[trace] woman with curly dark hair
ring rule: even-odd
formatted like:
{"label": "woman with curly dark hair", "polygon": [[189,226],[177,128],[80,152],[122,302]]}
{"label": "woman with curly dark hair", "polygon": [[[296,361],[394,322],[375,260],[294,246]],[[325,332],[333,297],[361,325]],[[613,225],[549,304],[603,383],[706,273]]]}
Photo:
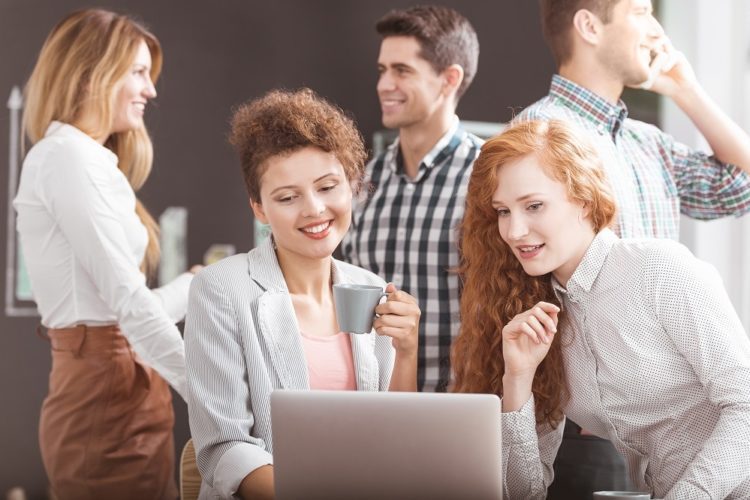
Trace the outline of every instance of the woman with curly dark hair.
{"label": "woman with curly dark hair", "polygon": [[[417,335],[420,312],[414,298],[368,271],[334,259],[332,255],[350,225],[353,190],[358,189],[365,161],[364,144],[353,122],[338,109],[306,88],[295,92],[273,91],[238,108],[234,114],[230,139],[238,153],[254,217],[271,226],[271,238],[247,254],[234,256],[202,270],[191,288],[185,337],[188,372],[190,424],[203,481],[202,495],[249,498],[273,498],[273,449],[270,420],[270,394],[274,389],[385,390],[416,391]],[[384,287],[389,298],[375,309],[379,316],[373,323],[373,336],[342,333],[337,323],[332,294],[333,284],[350,282]]]}
{"label": "woman with curly dark hair", "polygon": [[544,498],[552,478],[552,464],[561,441],[564,419],[568,416],[594,434],[610,440],[626,460],[633,483],[660,498],[746,498],[750,490],[750,343],[715,271],[674,241],[619,239],[609,228],[615,216],[615,203],[596,152],[584,135],[567,123],[554,121],[518,123],[484,144],[470,179],[462,232],[462,328],[453,350],[457,392],[493,393],[502,397],[503,455],[505,494],[508,498]]}

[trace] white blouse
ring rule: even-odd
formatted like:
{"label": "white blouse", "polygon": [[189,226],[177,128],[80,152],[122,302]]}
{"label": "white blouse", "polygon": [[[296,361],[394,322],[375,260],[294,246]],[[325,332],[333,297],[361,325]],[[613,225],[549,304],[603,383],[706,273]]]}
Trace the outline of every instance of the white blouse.
{"label": "white blouse", "polygon": [[[620,240],[608,229],[598,234],[565,288],[553,280],[553,285],[567,315],[567,323],[559,335],[571,397],[564,409],[565,414],[586,429],[603,438],[609,439],[624,457],[636,487],[668,500],[750,497],[750,342],[713,267],[696,259],[685,247],[669,240]],[[535,425],[533,396],[520,411],[502,414],[506,498],[544,498],[552,477],[552,464],[562,437],[563,423],[554,431],[547,425]]]}
{"label": "white blouse", "polygon": [[135,212],[136,197],[125,176],[118,168],[118,158],[114,153],[71,125],[54,122],[48,128],[44,138],[32,147],[25,159],[14,207],[17,213],[17,227],[34,297],[44,325],[49,328],[63,328],[81,324],[94,325],[118,324],[136,353],[184,397],[185,379],[184,345],[175,323],[184,318],[187,306],[187,292],[193,275],[185,273],[166,286],[153,291],[147,288],[145,277],[139,268],[145,253],[148,238],[146,229]]}

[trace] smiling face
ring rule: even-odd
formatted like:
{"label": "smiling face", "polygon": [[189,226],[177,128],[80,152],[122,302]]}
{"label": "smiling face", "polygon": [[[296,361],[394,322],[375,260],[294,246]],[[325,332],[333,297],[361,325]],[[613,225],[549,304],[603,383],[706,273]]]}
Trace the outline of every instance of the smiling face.
{"label": "smiling face", "polygon": [[429,62],[420,56],[420,46],[416,38],[405,36],[390,36],[383,39],[378,60],[378,76],[377,91],[381,106],[383,125],[388,128],[406,128],[427,122],[446,106],[452,105],[445,89],[445,77],[436,72]]}
{"label": "smiling face", "polygon": [[625,85],[637,85],[648,79],[652,52],[664,35],[662,27],[654,17],[651,0],[620,0],[613,8],[610,22],[603,25],[602,38],[597,50],[599,60],[606,67]]}
{"label": "smiling face", "polygon": [[313,147],[306,147],[290,154],[271,157],[260,181],[260,203],[252,201],[251,205],[257,220],[270,225],[278,253],[287,259],[298,259],[317,260],[330,257],[350,226],[351,214],[352,190],[342,165],[334,155]]}
{"label": "smiling face", "polygon": [[143,127],[143,117],[146,105],[149,99],[156,97],[156,91],[150,75],[152,61],[149,49],[145,41],[141,41],[134,60],[126,75],[118,83],[114,111],[114,119],[111,133],[123,132]]}
{"label": "smiling face", "polygon": [[579,264],[595,235],[593,226],[582,203],[571,201],[563,184],[548,175],[535,155],[527,155],[517,160],[500,166],[497,173],[498,184],[491,202],[498,216],[498,227],[501,238],[510,248],[528,275],[540,276],[551,272],[560,283],[565,285]]}

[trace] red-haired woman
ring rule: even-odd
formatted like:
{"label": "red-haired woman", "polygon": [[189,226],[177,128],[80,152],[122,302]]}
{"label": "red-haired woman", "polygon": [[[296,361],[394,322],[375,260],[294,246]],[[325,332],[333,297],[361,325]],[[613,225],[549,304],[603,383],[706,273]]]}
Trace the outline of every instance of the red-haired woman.
{"label": "red-haired woman", "polygon": [[552,464],[559,445],[566,415],[598,436],[609,439],[625,458],[634,484],[660,498],[747,498],[750,490],[750,342],[715,272],[676,242],[660,240],[620,240],[609,228],[616,208],[597,155],[581,133],[565,123],[534,121],[513,126],[484,145],[471,177],[462,232],[462,330],[453,350],[457,392],[492,392],[502,397],[503,458],[507,498],[543,498],[553,477]]}

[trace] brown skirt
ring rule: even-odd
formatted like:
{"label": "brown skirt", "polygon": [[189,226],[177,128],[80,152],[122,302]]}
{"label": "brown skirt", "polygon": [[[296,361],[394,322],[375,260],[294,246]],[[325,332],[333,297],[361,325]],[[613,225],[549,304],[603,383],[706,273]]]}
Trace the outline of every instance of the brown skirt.
{"label": "brown skirt", "polygon": [[52,351],[52,368],[49,384],[49,392],[42,406],[39,434],[42,457],[54,497],[59,500],[114,499],[175,499],[178,495],[174,479],[173,410],[168,385],[157,373],[139,360],[116,325],[100,327],[79,327],[48,330]]}

